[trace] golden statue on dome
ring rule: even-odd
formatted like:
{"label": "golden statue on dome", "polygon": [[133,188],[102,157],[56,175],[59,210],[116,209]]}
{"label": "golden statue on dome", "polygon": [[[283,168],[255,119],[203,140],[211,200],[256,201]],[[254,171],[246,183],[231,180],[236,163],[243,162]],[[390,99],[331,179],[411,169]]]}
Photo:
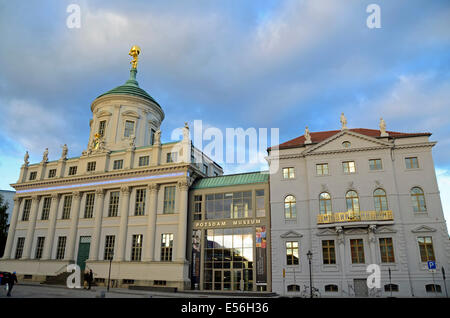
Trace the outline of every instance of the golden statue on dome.
{"label": "golden statue on dome", "polygon": [[133,69],[137,69],[138,59],[138,55],[140,54],[141,50],[137,45],[134,45],[130,50],[129,55],[134,58],[133,59],[130,63],[131,64]]}

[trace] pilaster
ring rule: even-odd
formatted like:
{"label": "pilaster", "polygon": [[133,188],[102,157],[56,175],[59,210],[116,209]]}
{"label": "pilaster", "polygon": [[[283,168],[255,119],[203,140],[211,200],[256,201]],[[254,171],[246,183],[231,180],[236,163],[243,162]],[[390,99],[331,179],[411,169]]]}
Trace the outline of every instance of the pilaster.
{"label": "pilaster", "polygon": [[148,207],[148,219],[147,226],[146,237],[144,241],[144,261],[154,261],[155,239],[156,226],[157,210],[157,201],[159,188],[160,188],[158,184],[151,184],[148,186],[150,194],[147,198],[146,206]]}
{"label": "pilaster", "polygon": [[18,218],[20,207],[21,198],[14,196],[13,201],[14,199],[14,206],[11,218],[10,225],[8,230],[8,234],[6,243],[5,248],[3,259],[9,259],[13,257],[11,255],[12,245],[14,241],[15,232]]}
{"label": "pilaster", "polygon": [[32,203],[31,208],[27,233],[25,241],[23,256],[22,258],[25,259],[29,259],[31,256],[32,241],[33,241],[35,227],[36,223],[38,208],[40,200],[39,196],[36,195],[32,197]]}
{"label": "pilaster", "polygon": [[51,195],[51,203],[49,223],[46,241],[44,245],[44,249],[42,257],[43,260],[46,260],[51,259],[52,253],[53,243],[54,239],[56,222],[58,211],[58,210],[60,195],[56,193],[55,193]]}
{"label": "pilaster", "polygon": [[130,191],[130,186],[121,186],[120,203],[120,226],[119,230],[118,251],[116,261],[124,261],[125,259],[126,245],[127,233],[129,209]]}
{"label": "pilaster", "polygon": [[98,260],[99,248],[100,239],[101,235],[101,226],[103,213],[104,201],[104,193],[105,193],[104,189],[97,189],[95,193],[96,193],[95,199],[94,220],[95,225],[94,226],[94,230],[92,238],[92,244],[91,246],[89,260],[94,261]]}
{"label": "pilaster", "polygon": [[75,260],[74,254],[76,241],[76,238],[78,223],[80,208],[81,194],[77,191],[72,193],[72,204],[70,216],[71,220],[69,236],[68,243],[68,250],[66,254],[66,259],[69,260]]}

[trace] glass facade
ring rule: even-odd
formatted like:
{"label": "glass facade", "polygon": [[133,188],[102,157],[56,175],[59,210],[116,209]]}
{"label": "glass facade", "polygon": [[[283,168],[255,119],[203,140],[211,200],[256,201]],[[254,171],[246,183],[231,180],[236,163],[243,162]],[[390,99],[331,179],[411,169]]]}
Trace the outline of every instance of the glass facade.
{"label": "glass facade", "polygon": [[206,219],[225,219],[248,218],[253,216],[252,203],[252,191],[247,191],[243,192],[221,193],[210,194],[206,195]]}

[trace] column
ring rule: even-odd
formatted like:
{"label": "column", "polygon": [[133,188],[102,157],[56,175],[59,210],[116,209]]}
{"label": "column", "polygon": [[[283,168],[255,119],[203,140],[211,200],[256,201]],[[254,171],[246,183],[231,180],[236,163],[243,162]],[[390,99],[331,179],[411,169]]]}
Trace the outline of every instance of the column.
{"label": "column", "polygon": [[33,242],[34,233],[36,222],[39,203],[40,199],[40,198],[36,195],[32,197],[32,202],[30,214],[28,227],[24,248],[23,259],[29,259],[31,256],[32,240]]}
{"label": "column", "polygon": [[97,189],[96,192],[94,211],[94,229],[92,239],[92,244],[91,246],[89,260],[94,261],[98,260],[99,248],[100,241],[101,235],[101,228],[103,212],[104,200],[104,189]]}
{"label": "column", "polygon": [[186,261],[186,248],[187,226],[187,217],[188,213],[187,209],[188,199],[188,190],[189,186],[188,181],[185,180],[178,182],[179,195],[178,200],[179,198],[179,210],[178,231],[176,241],[176,261]]}
{"label": "column", "polygon": [[6,243],[4,252],[3,259],[7,259],[14,258],[11,256],[12,246],[14,241],[15,231],[17,223],[20,208],[21,198],[14,196],[13,201],[14,199],[14,206],[12,214]]}
{"label": "column", "polygon": [[80,205],[81,197],[80,192],[76,191],[77,192],[73,192],[72,196],[71,219],[70,229],[68,243],[68,247],[66,255],[66,260],[75,260],[75,254],[74,256],[75,248],[77,231],[79,215],[80,211]]}
{"label": "column", "polygon": [[44,245],[43,256],[42,254],[42,259],[45,260],[51,259],[52,253],[53,244],[55,233],[55,229],[58,211],[59,201],[60,195],[56,193],[55,193],[51,195],[51,203],[49,223],[46,241]]}
{"label": "column", "polygon": [[376,236],[375,238],[376,225],[370,225],[368,229],[369,241],[370,250],[371,256],[371,263],[373,264],[377,264],[376,251]]}
{"label": "column", "polygon": [[343,291],[349,292],[346,279],[346,273],[347,267],[345,253],[345,241],[343,229],[343,228],[339,226],[337,227],[336,228],[336,232],[338,235],[337,244],[338,242],[339,253],[341,266],[342,278],[341,295],[343,295],[342,292]]}
{"label": "column", "polygon": [[119,261],[124,261],[125,259],[126,244],[127,234],[129,207],[130,191],[130,187],[126,186],[121,186],[120,207],[120,226],[119,233],[118,248],[117,257],[114,257]]}
{"label": "column", "polygon": [[148,187],[150,192],[146,204],[148,208],[148,214],[147,229],[144,241],[144,246],[148,246],[144,250],[144,261],[154,261],[155,239],[156,224],[157,212],[157,205],[159,186],[158,184],[150,184]]}

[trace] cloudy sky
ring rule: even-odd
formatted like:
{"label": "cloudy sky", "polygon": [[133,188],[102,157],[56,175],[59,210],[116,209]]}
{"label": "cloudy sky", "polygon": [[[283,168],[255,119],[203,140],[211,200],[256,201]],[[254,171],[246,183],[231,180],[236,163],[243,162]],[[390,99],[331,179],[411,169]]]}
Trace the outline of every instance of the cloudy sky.
{"label": "cloudy sky", "polygon": [[[279,127],[281,142],[301,135],[306,125],[313,131],[338,129],[340,112],[346,113],[349,128],[378,128],[378,119],[383,116],[389,129],[404,132],[433,132],[431,139],[439,142],[433,152],[446,218],[450,220],[450,1],[362,0],[332,1],[272,0],[244,1],[240,0],[120,1],[71,1],[40,1],[0,2],[0,189],[11,189],[9,185],[17,180],[25,149],[30,152],[31,162],[40,161],[44,148],[49,147],[50,160],[58,159],[63,143],[69,144],[69,156],[78,156],[86,147],[89,132],[90,104],[98,95],[124,82],[128,78],[129,62],[128,50],[134,43],[142,47],[138,76],[139,84],[161,104],[166,114],[162,127],[162,141],[170,141],[170,132],[187,121],[202,120],[204,127],[257,127]],[[369,29],[366,25],[367,5],[377,3],[381,9],[381,29]],[[66,26],[67,8],[73,2],[81,7],[81,29],[71,29]],[[260,166],[244,165],[224,165],[226,173],[258,169]]]}

